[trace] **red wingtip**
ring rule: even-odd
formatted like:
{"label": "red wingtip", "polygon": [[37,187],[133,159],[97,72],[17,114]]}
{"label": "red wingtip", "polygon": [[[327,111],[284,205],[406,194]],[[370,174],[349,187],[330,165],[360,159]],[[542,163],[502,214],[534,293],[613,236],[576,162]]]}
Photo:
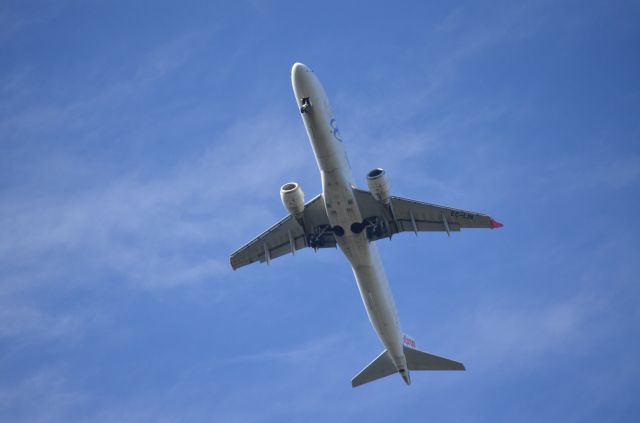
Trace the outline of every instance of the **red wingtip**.
{"label": "red wingtip", "polygon": [[491,218],[490,217],[490,221],[491,229],[500,228],[504,226],[502,223],[498,222],[495,220]]}

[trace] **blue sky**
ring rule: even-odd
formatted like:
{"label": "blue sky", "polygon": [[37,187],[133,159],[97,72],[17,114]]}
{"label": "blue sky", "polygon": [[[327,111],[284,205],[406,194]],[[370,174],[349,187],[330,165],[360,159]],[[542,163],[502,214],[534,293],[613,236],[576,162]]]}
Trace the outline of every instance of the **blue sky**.
{"label": "blue sky", "polygon": [[[640,294],[639,280],[640,88],[640,5],[637,1],[443,2],[234,2],[94,1],[4,2],[0,5],[0,387],[0,420],[15,422],[121,422],[442,421],[467,422],[524,421],[632,421],[638,417]],[[314,68],[329,94],[358,183],[363,186],[367,170],[380,166],[388,170],[395,194],[488,213],[506,224],[504,230],[399,236],[379,244],[404,329],[425,350],[465,362],[465,373],[414,373],[411,388],[395,376],[352,390],[349,380],[383,349],[367,319],[349,267],[337,250],[306,252],[231,272],[227,255],[284,215],[278,192],[281,183],[297,180],[310,198],[320,191],[319,175],[290,87],[290,66],[298,60]]]}

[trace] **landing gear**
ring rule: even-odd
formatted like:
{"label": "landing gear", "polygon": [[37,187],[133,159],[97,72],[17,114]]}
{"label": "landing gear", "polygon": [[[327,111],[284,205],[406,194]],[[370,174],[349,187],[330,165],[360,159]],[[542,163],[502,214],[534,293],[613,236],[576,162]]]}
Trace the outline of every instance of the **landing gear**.
{"label": "landing gear", "polygon": [[358,234],[362,232],[364,230],[365,226],[363,223],[357,222],[353,222],[355,223],[351,224],[350,228],[353,233]]}
{"label": "landing gear", "polygon": [[302,114],[307,113],[309,113],[311,110],[311,104],[309,96],[301,99],[301,106],[300,111]]}
{"label": "landing gear", "polygon": [[365,231],[367,238],[371,241],[379,239],[385,236],[385,234],[388,229],[384,221],[377,217],[373,216],[372,217],[366,218],[361,222],[356,222],[352,223],[350,227],[351,231],[355,234],[359,234]]}

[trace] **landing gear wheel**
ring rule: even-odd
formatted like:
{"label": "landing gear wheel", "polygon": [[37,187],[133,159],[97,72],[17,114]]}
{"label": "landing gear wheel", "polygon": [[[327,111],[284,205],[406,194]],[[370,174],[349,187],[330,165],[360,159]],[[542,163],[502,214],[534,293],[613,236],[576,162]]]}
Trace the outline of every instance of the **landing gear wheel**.
{"label": "landing gear wheel", "polygon": [[362,232],[364,228],[364,226],[362,223],[358,222],[354,222],[351,226],[350,228],[353,233],[358,234]]}
{"label": "landing gear wheel", "polygon": [[344,230],[341,226],[337,225],[332,228],[334,234],[338,236],[343,236],[345,231]]}

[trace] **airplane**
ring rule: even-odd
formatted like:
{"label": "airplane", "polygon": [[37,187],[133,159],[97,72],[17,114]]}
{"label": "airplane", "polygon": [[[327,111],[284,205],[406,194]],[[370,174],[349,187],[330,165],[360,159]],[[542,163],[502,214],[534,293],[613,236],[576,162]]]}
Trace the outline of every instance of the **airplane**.
{"label": "airplane", "polygon": [[230,256],[230,264],[234,270],[254,262],[270,262],[279,257],[303,248],[339,248],[351,265],[369,320],[385,348],[375,359],[352,379],[353,388],[398,372],[407,385],[411,384],[410,370],[466,370],[462,363],[418,350],[414,339],[402,332],[395,304],[375,241],[388,238],[400,232],[445,232],[449,235],[464,228],[498,228],[504,226],[488,215],[392,196],[388,176],[383,168],[376,168],[368,172],[366,179],[369,191],[356,188],[341,136],[324,89],[315,73],[303,63],[295,63],[291,70],[291,79],[296,101],[315,156],[322,180],[323,192],[305,204],[303,191],[298,183],[288,182],[281,187],[280,196],[288,215]]}

